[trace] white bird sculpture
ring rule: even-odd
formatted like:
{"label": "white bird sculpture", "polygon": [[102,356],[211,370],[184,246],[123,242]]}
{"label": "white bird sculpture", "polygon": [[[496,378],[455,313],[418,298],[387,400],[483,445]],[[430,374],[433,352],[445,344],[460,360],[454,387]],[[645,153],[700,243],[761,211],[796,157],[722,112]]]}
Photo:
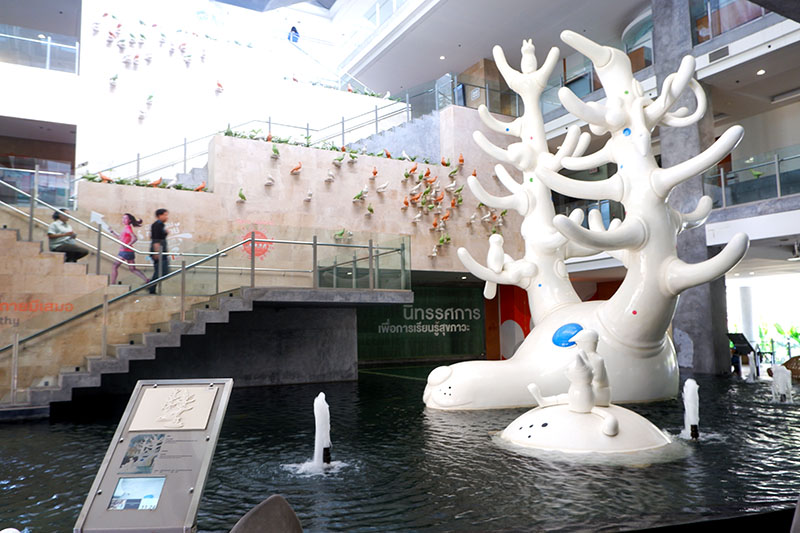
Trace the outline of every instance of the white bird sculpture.
{"label": "white bird sculpture", "polygon": [[383,193],[388,189],[389,183],[388,181],[387,181],[376,188],[376,192],[379,193]]}
{"label": "white bird sculpture", "polygon": [[[489,248],[487,253],[486,266],[494,272],[500,274],[503,268],[505,257],[503,246],[504,240],[502,236],[498,234],[494,234],[489,239]],[[484,297],[491,300],[496,296],[497,288],[497,284],[493,282],[487,281],[484,290]]]}

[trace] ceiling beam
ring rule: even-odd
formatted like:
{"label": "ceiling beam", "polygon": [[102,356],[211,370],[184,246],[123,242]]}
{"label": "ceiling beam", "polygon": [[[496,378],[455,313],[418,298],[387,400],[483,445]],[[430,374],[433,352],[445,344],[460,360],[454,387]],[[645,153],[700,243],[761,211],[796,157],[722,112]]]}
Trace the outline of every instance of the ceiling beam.
{"label": "ceiling beam", "polygon": [[777,0],[750,0],[754,3],[763,7],[764,8],[777,13],[787,18],[800,22],[800,2],[795,1]]}

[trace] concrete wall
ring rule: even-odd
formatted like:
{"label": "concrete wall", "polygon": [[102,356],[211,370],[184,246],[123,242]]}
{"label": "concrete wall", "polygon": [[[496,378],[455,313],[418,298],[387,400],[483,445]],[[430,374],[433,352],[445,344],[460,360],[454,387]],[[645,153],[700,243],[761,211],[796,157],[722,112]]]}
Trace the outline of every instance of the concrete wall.
{"label": "concrete wall", "polygon": [[797,127],[800,120],[800,102],[799,102],[743,119],[738,122],[745,130],[745,134],[742,140],[732,153],[732,159],[736,161],[741,160],[788,146],[800,145],[800,128]]}
{"label": "concrete wall", "polygon": [[155,361],[131,361],[129,374],[103,376],[102,393],[129,393],[138,379],[199,378],[221,376],[233,378],[236,387],[332,381],[357,380],[357,351],[356,310],[352,308],[324,308],[278,307],[256,304],[252,312],[232,313],[228,324],[207,324],[205,336],[183,336],[180,348],[158,348]]}
{"label": "concrete wall", "polygon": [[438,161],[441,157],[440,130],[440,115],[436,111],[413,120],[350,144],[351,148],[362,150],[371,153],[378,153],[386,149],[398,156],[404,151],[411,157],[416,156],[418,161],[428,157],[431,161]]}

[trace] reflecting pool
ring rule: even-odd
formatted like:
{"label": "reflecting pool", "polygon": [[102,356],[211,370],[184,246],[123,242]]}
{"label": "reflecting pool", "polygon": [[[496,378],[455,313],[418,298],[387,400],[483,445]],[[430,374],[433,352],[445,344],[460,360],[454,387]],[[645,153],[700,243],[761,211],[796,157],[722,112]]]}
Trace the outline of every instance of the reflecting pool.
{"label": "reflecting pool", "polygon": [[[239,389],[233,392],[198,517],[199,531],[228,531],[240,516],[272,493],[282,493],[296,510],[306,531],[474,531],[563,529],[573,531],[604,531],[680,522],[701,518],[792,507],[800,491],[800,405],[773,405],[768,381],[750,385],[737,379],[694,376],[700,386],[700,442],[684,444],[686,453],[672,463],[625,466],[552,462],[516,454],[497,446],[491,438],[524,410],[446,413],[425,410],[421,397],[429,366],[361,371],[359,382]],[[0,425],[0,526],[28,527],[30,532],[70,531],[116,426],[116,420],[88,423],[37,423]],[[314,445],[313,399],[324,390],[331,414],[332,457],[346,464],[325,475],[299,475],[284,466],[310,460]],[[683,424],[682,402],[678,400],[630,407],[673,435],[678,434]]]}

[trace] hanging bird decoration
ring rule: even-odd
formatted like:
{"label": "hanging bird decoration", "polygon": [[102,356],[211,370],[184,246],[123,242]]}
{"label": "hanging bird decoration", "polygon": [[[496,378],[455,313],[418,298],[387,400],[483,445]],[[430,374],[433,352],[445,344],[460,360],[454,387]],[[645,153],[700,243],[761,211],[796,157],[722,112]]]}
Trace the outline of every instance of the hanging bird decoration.
{"label": "hanging bird decoration", "polygon": [[313,191],[310,189],[309,189],[305,198],[304,197],[304,202],[310,202],[312,199],[313,195]]}
{"label": "hanging bird decoration", "polygon": [[418,184],[413,187],[410,191],[411,194],[413,195],[420,191],[421,187],[422,189],[423,182],[419,182]]}
{"label": "hanging bird decoration", "polygon": [[376,192],[379,193],[383,193],[388,189],[389,183],[388,181],[387,181],[376,188]]}
{"label": "hanging bird decoration", "polygon": [[368,188],[365,184],[364,188],[360,191],[353,197],[353,201],[363,201],[366,197],[368,194]]}
{"label": "hanging bird decoration", "polygon": [[327,175],[324,181],[327,182],[332,182],[335,180],[335,176],[333,172],[330,170],[328,170]]}
{"label": "hanging bird decoration", "polygon": [[267,142],[271,142],[273,137],[271,133],[272,132],[269,132],[265,140]]}
{"label": "hanging bird decoration", "polygon": [[194,192],[203,192],[206,187],[206,183],[204,180],[199,186],[194,189]]}
{"label": "hanging bird decoration", "polygon": [[411,221],[411,223],[416,224],[421,220],[422,216],[422,211],[419,211]]}
{"label": "hanging bird decoration", "polygon": [[237,202],[245,202],[248,200],[247,199],[244,193],[243,188],[240,188],[238,192],[238,198]]}
{"label": "hanging bird decoration", "polygon": [[451,163],[450,164],[450,159],[445,160],[444,156],[442,156],[441,163],[442,166],[449,167]]}
{"label": "hanging bird decoration", "polygon": [[164,178],[160,177],[159,178],[149,183],[148,186],[153,187],[157,187],[162,184],[163,179]]}
{"label": "hanging bird decoration", "polygon": [[374,209],[370,203],[369,205],[368,203],[366,216],[371,216],[373,213],[374,215]]}
{"label": "hanging bird decoration", "polygon": [[370,179],[375,179],[378,173],[377,167],[374,166],[372,170],[371,177]]}
{"label": "hanging bird decoration", "polygon": [[108,183],[113,183],[113,179],[110,178],[102,173],[100,173],[99,176],[101,180],[101,182]]}
{"label": "hanging bird decoration", "polygon": [[460,169],[460,167],[455,167],[452,171],[448,173],[448,177],[452,178],[450,179],[455,179],[455,175],[457,174]]}
{"label": "hanging bird decoration", "polygon": [[440,216],[436,215],[433,220],[431,228],[428,228],[432,231],[436,229],[439,225],[439,217]]}
{"label": "hanging bird decoration", "polygon": [[215,91],[217,94],[221,94],[224,90],[224,88],[220,81],[217,81],[216,83],[216,87]]}
{"label": "hanging bird decoration", "polygon": [[445,187],[445,190],[449,192],[453,192],[455,190],[457,183],[458,182],[454,181]]}
{"label": "hanging bird decoration", "polygon": [[408,172],[409,174],[413,174],[417,171],[418,165],[419,164],[415,163]]}
{"label": "hanging bird decoration", "polygon": [[438,248],[435,244],[432,251],[429,255],[429,257],[433,258],[437,257],[438,253]]}
{"label": "hanging bird decoration", "polygon": [[408,196],[405,196],[403,201],[403,205],[401,208],[401,210],[406,210],[409,206],[409,200]]}
{"label": "hanging bird decoration", "polygon": [[440,203],[444,198],[444,191],[443,191],[433,200],[437,203]]}
{"label": "hanging bird decoration", "polygon": [[441,217],[441,219],[443,222],[448,221],[451,215],[451,211],[448,209],[445,214]]}
{"label": "hanging bird decoration", "polygon": [[477,171],[478,170],[474,169],[471,175],[474,177],[477,177]]}
{"label": "hanging bird decoration", "polygon": [[348,161],[348,163],[354,163],[357,161],[358,157],[356,151],[352,151],[348,153],[348,154],[350,158]]}
{"label": "hanging bird decoration", "polygon": [[421,198],[423,195],[423,193],[421,192],[415,195],[410,198],[410,202],[413,204],[417,203]]}
{"label": "hanging bird decoration", "polygon": [[274,178],[270,175],[268,175],[265,181],[264,185],[267,186],[273,186],[275,182]]}
{"label": "hanging bird decoration", "polygon": [[299,174],[302,168],[302,162],[298,162],[298,164],[294,167],[291,169],[290,174],[296,175]]}
{"label": "hanging bird decoration", "polygon": [[274,159],[276,159],[280,157],[280,153],[276,145],[273,142],[272,148],[272,152],[271,157]]}
{"label": "hanging bird decoration", "polygon": [[430,168],[427,168],[425,173],[424,174],[424,178],[428,178],[430,176],[431,172]]}
{"label": "hanging bird decoration", "polygon": [[341,228],[343,229],[338,232],[336,232],[333,236],[335,240],[340,240],[344,238],[347,231],[346,228]]}
{"label": "hanging bird decoration", "polygon": [[391,153],[386,149],[384,149],[384,153],[386,158],[391,159],[392,159]]}
{"label": "hanging bird decoration", "polygon": [[460,153],[458,159],[458,164],[459,166],[463,166],[464,164],[464,160],[463,153]]}
{"label": "hanging bird decoration", "polygon": [[338,167],[339,166],[341,166],[345,156],[344,152],[340,157],[336,158],[333,159],[332,163]]}

